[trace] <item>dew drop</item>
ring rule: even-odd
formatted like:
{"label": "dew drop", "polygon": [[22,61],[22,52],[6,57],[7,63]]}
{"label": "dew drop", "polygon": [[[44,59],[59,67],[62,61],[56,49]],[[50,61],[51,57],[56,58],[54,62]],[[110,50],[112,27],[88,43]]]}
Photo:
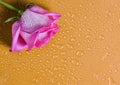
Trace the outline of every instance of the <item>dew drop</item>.
{"label": "dew drop", "polygon": [[52,78],[50,79],[53,84],[54,82],[56,81]]}
{"label": "dew drop", "polygon": [[80,55],[83,56],[84,54],[84,52],[81,52]]}
{"label": "dew drop", "polygon": [[96,79],[97,81],[99,79],[99,75],[98,74],[94,74],[94,76]]}
{"label": "dew drop", "polygon": [[59,57],[56,55],[52,57],[54,58],[52,59],[55,59]]}
{"label": "dew drop", "polygon": [[102,40],[104,40],[105,39],[103,35],[101,35],[98,37]]}
{"label": "dew drop", "polygon": [[6,55],[9,53],[7,52],[3,53]]}
{"label": "dew drop", "polygon": [[71,16],[73,19],[75,15],[73,14]]}
{"label": "dew drop", "polygon": [[77,50],[76,55],[79,55],[81,53],[78,51]]}
{"label": "dew drop", "polygon": [[60,49],[63,49],[64,47],[65,46],[61,46]]}
{"label": "dew drop", "polygon": [[102,61],[106,61],[104,60],[108,58],[107,57],[110,55],[109,53],[105,53],[102,58]]}
{"label": "dew drop", "polygon": [[108,77],[108,85],[116,85],[115,81],[112,79],[114,78]]}

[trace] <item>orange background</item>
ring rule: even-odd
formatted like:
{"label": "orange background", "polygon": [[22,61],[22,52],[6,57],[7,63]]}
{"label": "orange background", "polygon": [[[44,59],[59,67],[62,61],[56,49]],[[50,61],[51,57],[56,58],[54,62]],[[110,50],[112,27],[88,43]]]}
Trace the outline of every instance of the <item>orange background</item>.
{"label": "orange background", "polygon": [[[4,7],[0,5],[0,85],[120,85],[120,0],[22,0],[22,4],[32,2],[52,12],[59,12],[62,16],[59,22],[61,28],[54,38],[47,45],[43,47],[38,49],[34,49],[30,51],[14,52],[13,53],[9,52],[10,47],[11,43],[11,23],[7,24],[3,24],[2,22],[9,17],[15,15],[13,12]],[[16,0],[4,0],[11,4],[16,6]]]}

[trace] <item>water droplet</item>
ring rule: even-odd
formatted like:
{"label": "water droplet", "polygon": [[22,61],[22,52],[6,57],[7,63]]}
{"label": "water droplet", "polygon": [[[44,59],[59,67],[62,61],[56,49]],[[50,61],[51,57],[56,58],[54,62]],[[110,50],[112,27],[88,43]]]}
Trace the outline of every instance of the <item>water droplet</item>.
{"label": "water droplet", "polygon": [[3,53],[6,55],[9,53],[7,52]]}
{"label": "water droplet", "polygon": [[65,52],[61,52],[61,55],[65,55],[66,53]]}
{"label": "water droplet", "polygon": [[92,36],[90,35],[88,35],[87,34],[86,39],[88,39]]}
{"label": "water droplet", "polygon": [[64,79],[64,75],[61,75],[61,78]]}
{"label": "water droplet", "polygon": [[82,52],[79,54],[82,56],[85,54]]}
{"label": "water droplet", "polygon": [[119,22],[120,24],[120,20],[119,18]]}
{"label": "water droplet", "polygon": [[30,52],[28,51],[25,52],[28,54],[30,54]]}
{"label": "water droplet", "polygon": [[75,15],[73,14],[71,16],[73,19]]}
{"label": "water droplet", "polygon": [[90,6],[93,6],[93,3],[89,3]]}
{"label": "water droplet", "polygon": [[32,58],[30,61],[33,62]]}
{"label": "water droplet", "polygon": [[77,50],[76,55],[79,55],[81,53],[78,51]]}
{"label": "water droplet", "polygon": [[106,54],[102,57],[102,61],[106,61],[104,60],[111,54],[107,53],[104,53]]}
{"label": "water droplet", "polygon": [[87,19],[87,16],[84,16],[84,19]]}
{"label": "water droplet", "polygon": [[35,82],[38,83],[38,80],[36,78]]}
{"label": "water droplet", "polygon": [[58,41],[60,41],[60,38],[57,38]]}
{"label": "water droplet", "polygon": [[51,74],[53,74],[53,72],[49,70],[48,72]]}
{"label": "water droplet", "polygon": [[34,83],[38,83],[38,79],[34,78],[33,81]]}
{"label": "water droplet", "polygon": [[108,80],[108,85],[116,85],[115,80],[114,82],[113,78],[109,77]]}
{"label": "water droplet", "polygon": [[98,37],[102,40],[104,40],[105,39],[103,35],[101,35]]}
{"label": "water droplet", "polygon": [[72,77],[74,74],[75,73],[71,73]]}
{"label": "water droplet", "polygon": [[103,49],[106,51],[110,48],[107,46]]}
{"label": "water droplet", "polygon": [[46,60],[47,63],[50,61]]}
{"label": "water droplet", "polygon": [[65,46],[61,46],[60,49],[63,49],[64,47]]}
{"label": "water droplet", "polygon": [[22,55],[19,51],[18,55],[21,56]]}
{"label": "water droplet", "polygon": [[63,36],[64,39],[66,39],[66,36]]}
{"label": "water droplet", "polygon": [[52,44],[53,48],[55,45],[56,44]]}
{"label": "water droplet", "polygon": [[114,69],[115,74],[117,72],[119,71],[116,69]]}
{"label": "water droplet", "polygon": [[81,8],[82,6],[80,3],[79,7]]}
{"label": "water droplet", "polygon": [[57,70],[59,69],[56,67],[53,68],[55,72]]}
{"label": "water droplet", "polygon": [[65,32],[70,33],[70,31],[68,30]]}
{"label": "water droplet", "polygon": [[54,58],[52,59],[58,58],[58,56],[56,55],[52,57]]}
{"label": "water droplet", "polygon": [[39,53],[37,56],[40,57]]}
{"label": "water droplet", "polygon": [[89,47],[87,47],[87,50],[91,50],[91,48]]}
{"label": "water droplet", "polygon": [[67,14],[69,17],[71,15],[68,11]]}
{"label": "water droplet", "polygon": [[67,21],[67,19],[63,19],[65,20],[66,23]]}
{"label": "water droplet", "polygon": [[15,69],[18,71],[20,71],[20,69],[18,68]]}
{"label": "water droplet", "polygon": [[53,84],[54,82],[56,81],[52,78],[50,79]]}
{"label": "water droplet", "polygon": [[99,79],[99,75],[97,74],[92,75],[96,78],[97,81]]}
{"label": "water droplet", "polygon": [[71,60],[71,63],[74,63],[74,60]]}

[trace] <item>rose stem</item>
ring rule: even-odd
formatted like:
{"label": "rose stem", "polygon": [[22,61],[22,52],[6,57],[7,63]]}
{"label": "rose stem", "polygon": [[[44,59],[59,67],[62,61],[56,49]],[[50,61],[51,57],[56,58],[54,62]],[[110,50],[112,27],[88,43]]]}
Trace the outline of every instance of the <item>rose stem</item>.
{"label": "rose stem", "polygon": [[10,9],[18,13],[19,13],[19,10],[11,5],[7,3],[2,0],[0,0],[0,4],[1,4]]}

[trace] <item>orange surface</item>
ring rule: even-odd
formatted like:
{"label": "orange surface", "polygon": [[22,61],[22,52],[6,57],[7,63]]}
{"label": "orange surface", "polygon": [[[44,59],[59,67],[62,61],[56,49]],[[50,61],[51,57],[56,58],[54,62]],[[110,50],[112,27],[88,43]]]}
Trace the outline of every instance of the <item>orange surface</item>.
{"label": "orange surface", "polygon": [[[59,22],[61,28],[56,36],[52,39],[50,43],[43,47],[38,49],[34,49],[30,51],[23,51],[19,53],[15,52],[9,52],[11,41],[11,24],[1,24],[5,19],[11,16],[15,15],[14,13],[4,7],[0,5],[0,85],[120,85],[120,0],[23,0],[23,4],[29,2],[33,2],[53,12],[57,12],[63,15],[62,16]],[[16,5],[16,0],[4,0],[14,5]]]}

